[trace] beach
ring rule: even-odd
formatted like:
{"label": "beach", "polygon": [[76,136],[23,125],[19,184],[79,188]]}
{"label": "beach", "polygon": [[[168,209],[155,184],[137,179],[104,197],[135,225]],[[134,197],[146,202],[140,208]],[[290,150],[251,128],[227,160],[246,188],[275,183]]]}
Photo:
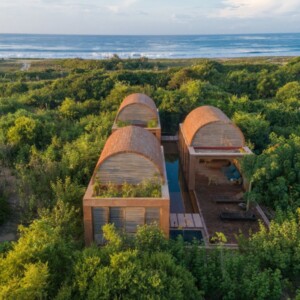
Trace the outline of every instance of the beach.
{"label": "beach", "polygon": [[286,56],[296,56],[300,55],[300,33],[286,33],[284,34],[242,34],[220,35],[58,35],[16,34],[0,34],[0,58],[49,58],[53,59],[58,58],[108,59],[116,55],[121,58],[134,58],[146,57],[150,59],[165,59],[214,58],[253,57]]}

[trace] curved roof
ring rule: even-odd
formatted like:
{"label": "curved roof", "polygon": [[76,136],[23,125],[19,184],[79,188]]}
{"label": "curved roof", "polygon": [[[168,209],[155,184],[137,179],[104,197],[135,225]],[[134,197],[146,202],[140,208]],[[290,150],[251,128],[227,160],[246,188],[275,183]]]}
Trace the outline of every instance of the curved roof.
{"label": "curved roof", "polygon": [[164,178],[164,164],[162,156],[161,147],[157,139],[153,134],[146,130],[142,128],[135,126],[127,126],[117,130],[111,134],[106,143],[101,154],[97,164],[96,171],[104,161],[111,156],[116,155],[122,153],[135,153],[144,157],[151,161],[157,168],[163,180]]}
{"label": "curved roof", "polygon": [[234,125],[238,131],[239,131],[244,143],[244,138],[243,134],[238,127],[236,127],[228,117],[218,108],[211,106],[200,106],[189,113],[186,117],[182,125],[182,128],[184,132],[185,137],[187,141],[188,145],[191,145],[194,137],[198,130],[203,127],[209,124],[216,122],[226,124]]}
{"label": "curved roof", "polygon": [[157,110],[156,106],[154,102],[151,98],[144,94],[140,93],[135,93],[126,97],[122,102],[119,108],[117,115],[117,117],[124,108],[130,105],[137,104],[145,105],[147,107],[152,110],[155,115],[157,115]]}

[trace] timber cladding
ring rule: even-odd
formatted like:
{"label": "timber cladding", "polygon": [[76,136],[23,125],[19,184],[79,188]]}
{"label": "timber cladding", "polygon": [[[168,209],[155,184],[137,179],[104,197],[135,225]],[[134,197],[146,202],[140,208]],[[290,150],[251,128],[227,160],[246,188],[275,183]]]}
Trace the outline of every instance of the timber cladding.
{"label": "timber cladding", "polygon": [[[211,161],[212,159],[216,159],[219,165],[223,160],[231,160],[251,153],[251,151],[243,153],[239,151],[234,152],[234,149],[238,149],[245,148],[245,141],[244,136],[240,129],[218,108],[210,106],[201,106],[189,113],[183,123],[179,125],[179,148],[180,158],[183,169],[184,176],[187,182],[189,190],[194,190],[196,186],[195,178],[197,172],[209,177],[209,173],[214,173],[213,167],[212,170],[206,168],[202,170],[201,166],[198,161],[202,160]],[[208,149],[207,152],[196,152],[197,147],[198,148]],[[217,169],[221,169],[220,165]],[[219,151],[213,151],[217,149]]]}
{"label": "timber cladding", "polygon": [[151,98],[144,94],[140,93],[135,93],[130,95],[125,98],[124,99],[121,104],[118,111],[118,114],[127,106],[134,104],[139,104],[153,111],[154,114],[157,114],[157,110],[156,106],[154,102]]}
{"label": "timber cladding", "polygon": [[137,232],[138,226],[142,226],[145,224],[155,224],[160,225],[160,207],[92,207],[93,225],[93,237],[94,241],[98,244],[102,244],[104,242],[103,238],[103,234],[102,227],[107,223],[112,223],[118,231],[127,233],[128,234],[134,234]]}
{"label": "timber cladding", "polygon": [[209,146],[213,147],[217,144],[217,147],[222,146],[232,146],[243,147],[245,144],[244,136],[240,129],[219,109],[215,107],[211,106],[202,106],[195,109],[188,114],[182,125],[182,129],[188,146]]}
{"label": "timber cladding", "polygon": [[149,159],[137,153],[132,153],[124,152],[109,157],[101,163],[98,169],[96,174],[96,178],[101,184],[105,184],[112,183],[117,185],[121,185],[125,182],[132,184],[137,184],[145,180],[150,180],[156,177],[160,174],[159,168]]}
{"label": "timber cladding", "polygon": [[219,121],[215,121],[217,122],[210,123],[204,126],[200,127],[193,137],[192,142],[192,147],[217,147],[215,148],[224,147],[233,147],[242,148],[244,145],[244,139],[240,132],[234,124],[230,123],[224,123]]}
{"label": "timber cladding", "polygon": [[124,107],[118,114],[116,119],[117,123],[119,121],[128,122],[131,124],[139,124],[144,125],[146,126],[149,121],[154,120],[157,122],[158,118],[158,113],[144,104],[137,103],[133,103]]}
{"label": "timber cladding", "polygon": [[84,218],[85,240],[86,245],[90,245],[94,241],[101,244],[103,240],[102,226],[108,223],[113,223],[118,230],[131,234],[135,233],[138,226],[155,223],[159,226],[167,238],[169,235],[169,224],[170,202],[168,195],[163,195],[168,198],[97,198],[93,197],[89,198],[89,195],[85,195],[84,202]]}
{"label": "timber cladding", "polygon": [[157,137],[159,142],[161,138],[161,127],[159,115],[157,108],[154,102],[151,98],[144,94],[139,93],[135,93],[128,96],[124,99],[120,106],[115,120],[113,126],[112,130],[113,132],[122,127],[129,125],[134,125],[143,127],[149,131]]}
{"label": "timber cladding", "polygon": [[162,153],[160,144],[153,134],[142,128],[134,126],[128,126],[119,129],[112,133],[108,139],[104,147],[94,172],[93,178],[98,178],[102,181],[107,182],[111,181],[119,183],[124,179],[129,183],[137,183],[143,180],[141,179],[160,176],[162,181],[165,182],[164,167],[164,158]]}

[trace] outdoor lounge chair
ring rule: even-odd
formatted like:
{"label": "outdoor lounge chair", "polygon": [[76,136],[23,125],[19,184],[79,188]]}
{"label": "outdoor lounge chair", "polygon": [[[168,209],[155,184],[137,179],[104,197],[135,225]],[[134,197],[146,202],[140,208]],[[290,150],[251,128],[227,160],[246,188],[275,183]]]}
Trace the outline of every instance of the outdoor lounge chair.
{"label": "outdoor lounge chair", "polygon": [[234,196],[220,195],[215,195],[213,198],[215,202],[220,204],[225,203],[240,203],[241,201],[240,199],[236,199]]}
{"label": "outdoor lounge chair", "polygon": [[245,221],[256,221],[257,219],[256,215],[252,213],[246,212],[222,212],[220,215],[221,220],[228,220]]}
{"label": "outdoor lounge chair", "polygon": [[228,179],[231,177],[234,172],[235,171],[237,170],[234,164],[232,164],[228,167],[226,167],[222,168],[224,173]]}

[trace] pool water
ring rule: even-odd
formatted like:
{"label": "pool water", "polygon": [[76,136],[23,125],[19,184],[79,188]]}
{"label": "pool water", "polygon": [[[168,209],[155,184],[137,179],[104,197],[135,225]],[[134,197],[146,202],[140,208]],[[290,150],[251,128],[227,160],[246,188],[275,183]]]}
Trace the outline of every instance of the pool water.
{"label": "pool water", "polygon": [[170,213],[192,213],[194,212],[192,207],[190,198],[189,194],[182,172],[179,160],[179,155],[177,146],[177,142],[167,142],[163,143],[165,155],[165,159],[169,190],[170,196]]}
{"label": "pool water", "polygon": [[182,236],[184,241],[188,242],[192,242],[195,239],[199,241],[203,241],[203,237],[202,232],[201,230],[170,230],[170,238],[173,239],[178,239],[176,238],[180,235]]}

